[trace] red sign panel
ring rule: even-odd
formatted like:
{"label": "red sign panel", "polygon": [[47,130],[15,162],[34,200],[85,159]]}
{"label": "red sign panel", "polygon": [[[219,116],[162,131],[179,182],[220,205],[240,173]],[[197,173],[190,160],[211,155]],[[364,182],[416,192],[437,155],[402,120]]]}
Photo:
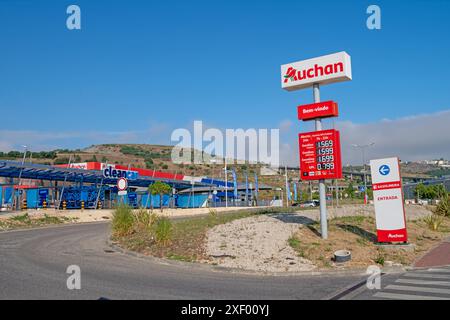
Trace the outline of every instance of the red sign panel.
{"label": "red sign panel", "polygon": [[310,120],[315,118],[319,118],[332,117],[338,116],[338,106],[336,102],[332,101],[327,101],[318,103],[311,104],[298,106],[298,119],[303,120]]}
{"label": "red sign panel", "polygon": [[342,178],[342,169],[339,131],[332,129],[334,130],[325,130],[312,132],[302,133],[299,134],[300,168],[300,176],[302,180],[336,179]]}

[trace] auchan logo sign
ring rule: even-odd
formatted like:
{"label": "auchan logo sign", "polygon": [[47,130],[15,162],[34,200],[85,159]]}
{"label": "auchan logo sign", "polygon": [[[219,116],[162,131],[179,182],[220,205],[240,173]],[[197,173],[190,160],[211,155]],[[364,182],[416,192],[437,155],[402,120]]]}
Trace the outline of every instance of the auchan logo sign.
{"label": "auchan logo sign", "polygon": [[347,81],[352,79],[351,68],[351,57],[345,52],[336,53],[311,59],[305,60],[283,65],[281,67],[281,78],[282,88],[289,91],[296,90],[312,86],[314,83],[323,84],[333,83],[334,82]]}

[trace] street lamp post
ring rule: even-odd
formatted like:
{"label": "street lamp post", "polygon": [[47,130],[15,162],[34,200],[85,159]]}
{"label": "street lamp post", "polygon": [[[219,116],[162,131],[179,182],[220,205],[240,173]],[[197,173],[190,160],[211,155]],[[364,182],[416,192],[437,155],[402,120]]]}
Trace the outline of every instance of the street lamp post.
{"label": "street lamp post", "polygon": [[[22,174],[27,152],[27,146],[23,145],[22,147],[24,148],[24,154],[22,160],[20,172],[19,171],[18,184],[20,186],[22,184],[21,181]],[[19,196],[14,196],[13,199],[16,199],[14,207],[17,209],[19,208],[21,200],[22,201],[20,193]],[[13,193],[15,193],[14,190],[14,186],[13,189]],[[20,190],[18,191],[20,192]]]}
{"label": "street lamp post", "polygon": [[360,148],[362,152],[363,166],[363,170],[364,188],[364,203],[367,204],[367,187],[366,172],[365,161],[365,149],[374,145],[375,143],[372,142],[372,143],[364,145],[360,145],[354,144],[351,146],[358,148]]}
{"label": "street lamp post", "polygon": [[226,209],[228,206],[228,185],[227,168],[227,161],[225,157],[225,165],[224,169],[225,179],[225,203]]}

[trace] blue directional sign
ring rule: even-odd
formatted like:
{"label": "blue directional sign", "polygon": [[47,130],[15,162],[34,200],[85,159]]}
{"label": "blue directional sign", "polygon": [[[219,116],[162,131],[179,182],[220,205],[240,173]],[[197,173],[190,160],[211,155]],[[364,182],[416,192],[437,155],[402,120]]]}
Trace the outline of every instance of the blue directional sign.
{"label": "blue directional sign", "polygon": [[381,165],[379,168],[379,173],[384,176],[389,174],[390,172],[390,167],[387,165]]}

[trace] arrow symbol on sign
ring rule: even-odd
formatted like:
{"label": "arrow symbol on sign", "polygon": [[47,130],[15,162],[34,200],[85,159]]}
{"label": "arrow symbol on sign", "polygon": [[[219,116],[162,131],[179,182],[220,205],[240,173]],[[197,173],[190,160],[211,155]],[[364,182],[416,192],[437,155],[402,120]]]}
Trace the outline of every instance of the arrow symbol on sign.
{"label": "arrow symbol on sign", "polygon": [[379,170],[380,174],[385,175],[389,174],[390,170],[389,166],[385,165],[381,165],[383,166],[380,166]]}

